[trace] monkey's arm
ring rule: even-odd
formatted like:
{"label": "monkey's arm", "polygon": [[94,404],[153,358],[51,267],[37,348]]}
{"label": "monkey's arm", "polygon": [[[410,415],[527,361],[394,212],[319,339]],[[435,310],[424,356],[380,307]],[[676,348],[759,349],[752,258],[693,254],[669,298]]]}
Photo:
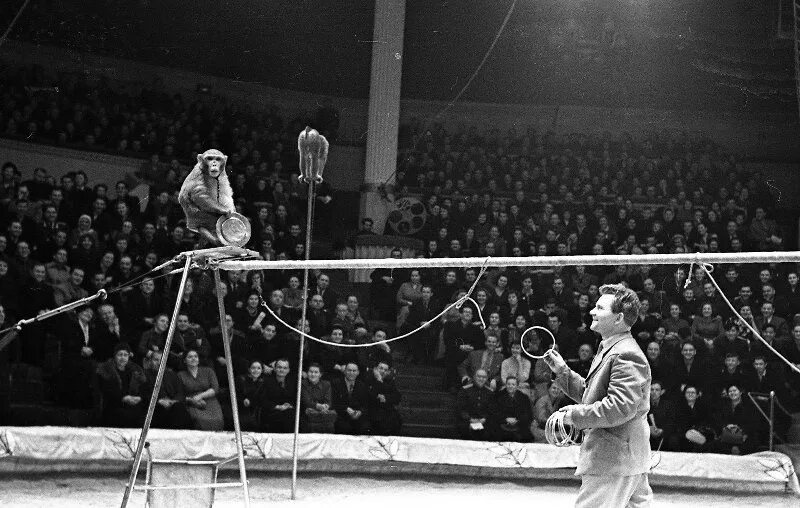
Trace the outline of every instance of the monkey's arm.
{"label": "monkey's arm", "polygon": [[229,213],[231,211],[222,205],[210,191],[209,189],[204,186],[196,186],[191,193],[191,202],[202,211],[209,213],[216,213],[221,215]]}

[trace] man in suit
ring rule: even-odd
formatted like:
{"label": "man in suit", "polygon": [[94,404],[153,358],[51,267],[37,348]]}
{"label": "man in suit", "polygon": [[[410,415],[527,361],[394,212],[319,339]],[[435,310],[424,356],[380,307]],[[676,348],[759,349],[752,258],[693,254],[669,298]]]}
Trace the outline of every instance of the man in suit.
{"label": "man in suit", "polygon": [[[434,322],[422,329],[409,338],[414,362],[424,364],[430,364],[435,360],[436,348],[438,344],[438,333],[441,327],[439,322]],[[433,297],[433,290],[431,284],[424,284],[421,288],[422,298],[411,305],[406,325],[409,330],[414,329],[431,320],[439,314],[441,308]]]}
{"label": "man in suit", "polygon": [[369,388],[362,380],[358,379],[359,369],[357,363],[351,362],[346,364],[343,377],[334,379],[332,383],[332,401],[333,407],[339,416],[335,424],[336,432],[342,434],[367,434],[370,430],[370,417],[369,413],[370,395]]}
{"label": "man in suit", "polygon": [[564,423],[584,431],[576,474],[583,478],[575,507],[649,507],[652,500],[652,491],[647,480],[650,464],[650,430],[647,419],[650,402],[651,372],[646,358],[629,331],[638,317],[640,302],[635,292],[619,284],[601,286],[597,304],[590,313],[593,319],[590,329],[601,335],[601,343],[586,379],[571,371],[558,351],[550,350],[544,360],[556,375],[555,381],[569,397],[581,403],[564,407]]}
{"label": "man in suit", "polygon": [[502,361],[504,360],[502,350],[498,351],[499,338],[490,335],[485,338],[485,349],[471,351],[464,360],[458,367],[459,374],[463,385],[467,385],[477,370],[481,369],[486,371],[489,380],[487,386],[490,390],[494,391],[500,383],[500,376]]}

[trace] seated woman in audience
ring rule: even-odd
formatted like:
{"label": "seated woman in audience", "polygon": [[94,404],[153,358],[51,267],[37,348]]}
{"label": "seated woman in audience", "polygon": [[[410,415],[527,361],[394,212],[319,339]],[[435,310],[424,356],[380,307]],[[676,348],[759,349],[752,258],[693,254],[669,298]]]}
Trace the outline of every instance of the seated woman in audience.
{"label": "seated woman in audience", "polygon": [[500,308],[501,326],[509,327],[515,324],[516,318],[518,316],[527,317],[529,309],[526,302],[520,302],[518,291],[512,289],[507,292],[506,299],[506,304]]}
{"label": "seated woman in audience", "polygon": [[487,325],[483,332],[485,337],[492,336],[497,338],[502,348],[502,336],[507,334],[507,330],[503,329],[500,324],[500,314],[497,310],[490,312],[486,325]]}
{"label": "seated woman in audience", "polygon": [[99,365],[97,371],[97,384],[101,398],[101,424],[110,427],[134,428],[142,426],[146,409],[142,394],[143,385],[147,382],[142,368],[130,361],[132,354],[130,347],[126,342],[120,342],[115,346],[112,358]]}
{"label": "seated woman in audience", "polygon": [[287,286],[281,290],[284,296],[284,307],[295,310],[300,311],[303,305],[303,290],[300,286],[300,280],[298,276],[293,275],[288,278]]}
{"label": "seated woman in audience", "polygon": [[239,408],[240,425],[243,430],[250,431],[257,431],[259,427],[258,419],[260,408],[259,404],[264,383],[264,367],[259,360],[254,360],[249,364],[248,373],[237,377],[236,389]]}
{"label": "seated woman in audience", "polygon": [[224,424],[222,409],[217,397],[220,389],[217,377],[212,368],[200,365],[199,351],[192,349],[186,351],[184,359],[186,370],[179,372],[178,375],[185,393],[185,399],[194,428],[200,430],[223,430]]}
{"label": "seated woman in audience", "polygon": [[335,424],[337,417],[337,413],[332,407],[332,394],[330,381],[321,379],[322,372],[320,365],[316,363],[311,363],[308,368],[306,378],[301,381],[301,399],[304,417],[304,430],[310,432],[333,433],[335,429]]}
{"label": "seated woman in audience", "polygon": [[689,328],[690,326],[689,322],[681,316],[681,306],[675,303],[671,303],[669,311],[669,317],[662,320],[662,324],[665,328],[667,333],[680,333],[680,329]]}
{"label": "seated woman in audience", "polygon": [[714,341],[725,334],[723,322],[720,316],[713,315],[713,308],[711,303],[704,303],[701,308],[701,312],[693,319],[691,327],[692,335],[699,346],[701,340],[707,347],[702,350],[713,350]]}
{"label": "seated woman in audience", "polygon": [[531,425],[531,429],[535,442],[546,442],[544,429],[548,418],[565,403],[565,398],[563,392],[558,385],[550,381],[547,386],[547,390],[545,394],[536,400],[533,411],[533,421]]}
{"label": "seated woman in audience", "polygon": [[677,434],[681,442],[680,447],[682,451],[703,451],[709,441],[715,439],[715,433],[711,425],[708,406],[703,398],[703,392],[695,385],[690,383],[683,386],[682,396],[676,405],[676,424]]}
{"label": "seated woman in audience", "polygon": [[736,455],[752,453],[757,450],[758,442],[757,426],[759,420],[755,409],[751,401],[743,397],[745,393],[743,383],[730,383],[727,389],[727,396],[714,414],[714,428],[717,438],[707,446],[710,452]]}
{"label": "seated woman in audience", "polygon": [[530,398],[532,395],[529,379],[531,372],[531,361],[522,356],[522,346],[518,341],[510,344],[510,356],[504,360],[501,365],[501,380],[504,380],[511,376],[515,378],[517,382],[517,389],[526,396]]}
{"label": "seated woman in audience", "polygon": [[[168,366],[165,370],[153,417],[152,424],[153,428],[187,429],[192,427],[192,422],[186,406],[183,388],[177,374]],[[146,377],[146,382],[143,386],[142,393],[145,399],[144,404],[149,405],[150,399],[154,394],[155,379],[163,356],[162,351],[149,351],[144,361],[144,373]]]}
{"label": "seated woman in audience", "polygon": [[412,269],[409,273],[409,280],[402,283],[399,288],[396,295],[397,310],[396,329],[401,329],[405,323],[410,311],[411,306],[422,299],[422,293],[421,272],[417,269]]}
{"label": "seated woman in audience", "polygon": [[[514,343],[520,344],[524,333],[529,327],[527,316],[521,314],[514,317],[514,321],[501,336],[501,341],[503,348],[503,352],[505,356],[511,355],[510,345]],[[533,354],[539,354],[532,350],[535,345],[540,345],[534,329],[524,336],[525,343],[525,348]],[[536,342],[533,345],[532,341]]]}

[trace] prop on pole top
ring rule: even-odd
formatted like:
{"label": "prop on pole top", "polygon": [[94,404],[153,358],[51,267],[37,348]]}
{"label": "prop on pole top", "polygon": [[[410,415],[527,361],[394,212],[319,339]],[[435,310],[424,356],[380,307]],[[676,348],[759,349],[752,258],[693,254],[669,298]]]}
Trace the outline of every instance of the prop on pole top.
{"label": "prop on pole top", "polygon": [[313,182],[318,184],[323,181],[322,174],[325,165],[327,161],[329,144],[325,137],[321,135],[318,131],[307,126],[298,136],[298,149],[300,158],[299,162],[301,182]]}

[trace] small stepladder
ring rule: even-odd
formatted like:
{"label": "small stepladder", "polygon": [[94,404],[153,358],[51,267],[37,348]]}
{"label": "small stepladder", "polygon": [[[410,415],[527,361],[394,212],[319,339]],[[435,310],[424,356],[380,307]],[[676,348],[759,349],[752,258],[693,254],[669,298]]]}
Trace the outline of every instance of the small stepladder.
{"label": "small stepladder", "polygon": [[213,506],[215,495],[217,488],[242,488],[241,482],[218,483],[217,479],[220,467],[226,464],[237,460],[237,455],[221,460],[196,460],[154,459],[150,450],[150,444],[146,442],[145,447],[147,456],[145,484],[134,486],[133,490],[146,492],[145,508],[166,508],[170,507],[193,508],[209,508]]}

